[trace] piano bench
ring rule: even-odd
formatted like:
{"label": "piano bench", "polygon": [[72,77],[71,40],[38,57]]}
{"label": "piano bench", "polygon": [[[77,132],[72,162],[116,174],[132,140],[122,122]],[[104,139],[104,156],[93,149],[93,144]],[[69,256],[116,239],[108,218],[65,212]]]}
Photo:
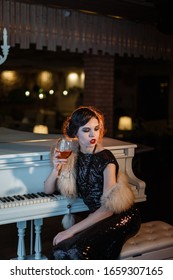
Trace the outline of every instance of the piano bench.
{"label": "piano bench", "polygon": [[162,221],[152,221],[150,222],[142,223],[140,229],[136,235],[131,238],[127,240],[122,249],[120,256],[120,260],[147,260],[164,260],[169,259],[173,260],[173,226],[169,224]]}

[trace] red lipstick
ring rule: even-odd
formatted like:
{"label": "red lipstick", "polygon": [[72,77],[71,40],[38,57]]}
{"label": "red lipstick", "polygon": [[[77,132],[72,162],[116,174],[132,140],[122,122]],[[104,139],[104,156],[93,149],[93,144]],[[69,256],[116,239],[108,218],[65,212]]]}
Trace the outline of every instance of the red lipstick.
{"label": "red lipstick", "polygon": [[90,142],[91,144],[95,144],[96,142],[96,140],[95,139],[91,139]]}

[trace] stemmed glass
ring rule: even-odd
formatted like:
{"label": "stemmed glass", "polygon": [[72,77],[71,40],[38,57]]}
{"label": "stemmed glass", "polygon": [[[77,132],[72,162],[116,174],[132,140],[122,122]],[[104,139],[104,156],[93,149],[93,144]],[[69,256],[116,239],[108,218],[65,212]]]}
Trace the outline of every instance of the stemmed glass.
{"label": "stemmed glass", "polygon": [[56,158],[57,157],[59,159],[66,159],[71,155],[72,151],[72,141],[68,139],[63,138],[59,140],[58,140],[55,147],[57,154]]}
{"label": "stemmed glass", "polygon": [[[66,159],[71,155],[72,151],[72,141],[68,139],[64,138],[58,140],[55,146],[56,158],[59,159]],[[59,178],[60,174],[62,168],[62,164],[59,164],[58,167],[58,176]]]}

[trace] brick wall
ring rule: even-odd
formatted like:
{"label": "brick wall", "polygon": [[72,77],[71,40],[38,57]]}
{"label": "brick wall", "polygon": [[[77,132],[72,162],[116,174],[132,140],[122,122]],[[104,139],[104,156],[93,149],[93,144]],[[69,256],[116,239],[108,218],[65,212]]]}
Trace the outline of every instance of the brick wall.
{"label": "brick wall", "polygon": [[93,55],[86,55],[84,58],[85,83],[83,105],[89,105],[94,106],[103,112],[105,117],[105,124],[107,131],[106,137],[107,136],[111,137],[113,134],[113,130],[114,120],[113,122],[114,114],[114,57],[105,55],[106,56],[100,55],[95,56]]}

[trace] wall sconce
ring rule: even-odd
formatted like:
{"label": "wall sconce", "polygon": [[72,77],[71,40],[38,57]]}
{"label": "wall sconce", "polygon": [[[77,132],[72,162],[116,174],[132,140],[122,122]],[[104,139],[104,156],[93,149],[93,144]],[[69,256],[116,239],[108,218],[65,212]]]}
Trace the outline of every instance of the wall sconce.
{"label": "wall sconce", "polygon": [[118,129],[121,130],[132,130],[132,118],[128,116],[122,116],[119,118],[118,125]]}
{"label": "wall sconce", "polygon": [[54,83],[53,78],[53,76],[51,72],[47,71],[41,71],[38,75],[37,79],[37,83],[39,86],[40,87],[47,91],[51,89],[51,86],[52,88]]}
{"label": "wall sconce", "polygon": [[44,125],[35,125],[33,129],[33,133],[48,134],[48,127]]}
{"label": "wall sconce", "polygon": [[77,86],[79,86],[79,77],[78,73],[74,72],[72,72],[68,74],[66,78],[66,84],[67,88],[71,88]]}
{"label": "wall sconce", "polygon": [[1,78],[4,84],[11,86],[15,84],[19,79],[19,78],[16,71],[8,70],[4,70],[3,72],[2,70],[1,77]]}
{"label": "wall sconce", "polygon": [[66,87],[68,88],[77,87],[84,88],[84,84],[85,76],[84,72],[79,73],[75,72],[71,72],[67,74],[66,79]]}
{"label": "wall sconce", "polygon": [[10,46],[8,45],[7,44],[7,30],[5,27],[3,30],[3,45],[1,45],[1,49],[2,49],[3,56],[0,55],[0,64],[3,64],[7,58],[9,51]]}

